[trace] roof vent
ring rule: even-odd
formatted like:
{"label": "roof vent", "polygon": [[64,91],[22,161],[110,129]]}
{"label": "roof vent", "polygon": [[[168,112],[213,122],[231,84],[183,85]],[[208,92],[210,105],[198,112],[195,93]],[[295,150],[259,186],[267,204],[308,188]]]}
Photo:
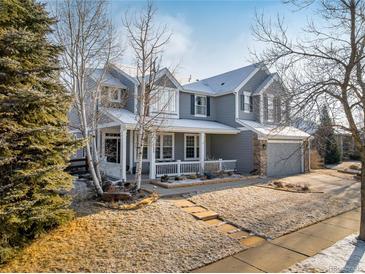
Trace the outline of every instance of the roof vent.
{"label": "roof vent", "polygon": [[222,86],[226,83],[222,82],[221,85]]}

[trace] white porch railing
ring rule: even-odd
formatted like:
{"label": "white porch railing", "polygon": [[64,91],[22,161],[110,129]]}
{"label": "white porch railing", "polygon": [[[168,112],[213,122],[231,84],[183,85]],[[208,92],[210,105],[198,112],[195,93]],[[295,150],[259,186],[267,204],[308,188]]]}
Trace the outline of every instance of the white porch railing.
{"label": "white porch railing", "polygon": [[[181,161],[180,160],[173,162],[159,162],[155,164],[156,168],[156,177],[160,177],[164,175],[173,176],[187,175],[192,174],[201,173],[201,165],[199,161]],[[220,170],[228,172],[229,171],[234,171],[236,168],[236,164],[237,160],[224,160],[220,159],[218,160],[204,161],[204,171],[210,171],[215,172]]]}

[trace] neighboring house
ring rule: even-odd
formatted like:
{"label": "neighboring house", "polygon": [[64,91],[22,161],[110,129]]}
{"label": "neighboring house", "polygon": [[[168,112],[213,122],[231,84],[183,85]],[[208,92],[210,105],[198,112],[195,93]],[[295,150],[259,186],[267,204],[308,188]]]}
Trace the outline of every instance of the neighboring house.
{"label": "neighboring house", "polygon": [[[165,119],[158,131],[157,138],[147,138],[143,153],[143,171],[153,178],[159,177],[165,174],[171,175],[190,174],[211,170],[237,170],[242,173],[249,173],[254,171],[258,174],[272,176],[283,176],[309,171],[308,137],[311,135],[293,127],[279,127],[280,122],[285,119],[283,110],[289,103],[283,101],[283,88],[276,74],[272,74],[264,67],[254,64],[182,86],[166,68],[160,71],[157,80],[165,83],[161,90],[167,96],[161,96],[163,103],[170,102],[164,113]],[[138,110],[138,83],[135,78],[129,75],[114,65],[110,65],[103,81],[103,95],[108,99],[99,107],[103,114],[99,122],[98,144],[99,152],[104,161],[102,166],[105,173],[112,177],[126,179],[128,173],[132,173],[136,164],[136,114]],[[160,104],[156,102],[149,111],[157,110]]]}

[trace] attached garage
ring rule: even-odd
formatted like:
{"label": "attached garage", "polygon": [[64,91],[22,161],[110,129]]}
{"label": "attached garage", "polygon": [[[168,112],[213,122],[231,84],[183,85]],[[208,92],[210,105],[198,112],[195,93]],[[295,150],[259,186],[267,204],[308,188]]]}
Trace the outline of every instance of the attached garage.
{"label": "attached garage", "polygon": [[286,176],[296,174],[303,172],[302,142],[294,141],[292,142],[288,141],[284,141],[280,142],[279,140],[273,141],[268,140],[267,147],[267,176],[277,177],[280,176]]}

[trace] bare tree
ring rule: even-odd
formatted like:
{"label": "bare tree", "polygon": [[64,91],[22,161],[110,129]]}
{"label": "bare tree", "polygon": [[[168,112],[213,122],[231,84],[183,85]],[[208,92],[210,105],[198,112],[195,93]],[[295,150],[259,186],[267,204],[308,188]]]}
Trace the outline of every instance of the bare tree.
{"label": "bare tree", "polygon": [[86,140],[85,147],[88,165],[95,188],[99,196],[103,193],[102,186],[102,180],[99,167],[99,157],[96,146],[96,136],[99,114],[98,107],[101,85],[109,62],[119,54],[119,51],[114,38],[115,37],[113,27],[107,11],[108,3],[103,0],[98,1],[78,0],[64,0],[55,3],[55,14],[58,20],[55,31],[55,38],[60,45],[64,48],[64,53],[61,58],[63,69],[61,76],[64,83],[70,92],[74,97],[74,109],[77,114],[79,122],[79,129]]}
{"label": "bare tree", "polygon": [[164,47],[168,42],[172,34],[168,32],[166,26],[159,26],[154,21],[156,10],[151,2],[148,2],[145,8],[137,14],[133,14],[132,18],[127,12],[124,18],[123,23],[127,31],[130,45],[134,52],[136,64],[137,78],[139,86],[137,100],[138,109],[136,114],[137,122],[136,128],[137,134],[137,158],[135,179],[137,184],[137,189],[141,188],[142,172],[143,148],[146,144],[147,134],[152,132],[156,133],[156,129],[160,126],[163,120],[162,114],[164,109],[168,104],[168,101],[162,106],[157,107],[152,111],[152,107],[158,105],[161,98],[161,94],[164,84],[159,82],[161,72],[160,68],[161,60]]}
{"label": "bare tree", "polygon": [[[314,115],[325,105],[329,108],[337,127],[351,134],[361,155],[362,168],[361,183],[361,212],[360,239],[365,241],[365,144],[364,140],[365,90],[364,68],[365,24],[365,2],[358,0],[342,0],[332,1],[322,0],[317,11],[318,16],[315,21],[310,21],[303,30],[302,38],[290,39],[282,18],[278,17],[275,22],[268,20],[262,15],[256,15],[256,23],[253,27],[253,33],[256,39],[268,46],[260,53],[255,53],[255,57],[269,65],[274,65],[288,88],[288,92],[292,103],[291,108],[294,114],[311,119],[317,119]],[[312,5],[314,1],[307,1],[300,3],[296,1],[288,1],[300,9],[299,11]]]}

